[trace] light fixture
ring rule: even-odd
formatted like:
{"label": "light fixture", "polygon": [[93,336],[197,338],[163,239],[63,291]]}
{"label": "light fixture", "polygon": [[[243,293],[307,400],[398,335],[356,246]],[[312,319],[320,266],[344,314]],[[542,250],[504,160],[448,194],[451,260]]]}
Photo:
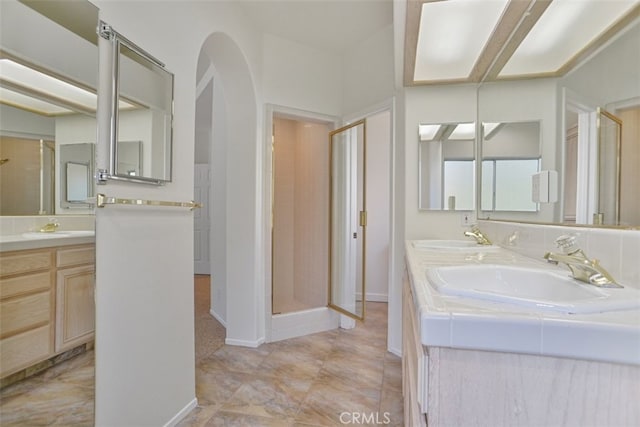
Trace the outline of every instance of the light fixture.
{"label": "light fixture", "polygon": [[[0,102],[19,108],[45,115],[54,115],[69,114],[75,112],[80,112],[88,114],[94,114],[97,107],[97,95],[91,91],[47,73],[36,69],[9,58],[0,58]],[[137,108],[133,104],[120,100],[120,109],[128,109]]]}
{"label": "light fixture", "polygon": [[73,111],[52,103],[2,87],[0,87],[0,102],[4,104],[39,114],[49,116],[73,113]]}
{"label": "light fixture", "polygon": [[557,72],[597,39],[617,22],[638,5],[638,0],[618,0],[614,1],[592,0],[553,0],[499,73],[499,77]]}
{"label": "light fixture", "polygon": [[418,35],[414,75],[414,81],[464,79],[468,77],[507,4],[507,0],[482,1],[472,0],[448,0],[444,1],[427,2],[422,5],[420,25]]}
{"label": "light fixture", "polygon": [[459,123],[451,133],[449,137],[450,140],[473,140],[475,137],[475,123]]}
{"label": "light fixture", "polygon": [[433,140],[439,129],[440,129],[441,125],[437,124],[419,124],[419,135],[421,141],[428,141]]}

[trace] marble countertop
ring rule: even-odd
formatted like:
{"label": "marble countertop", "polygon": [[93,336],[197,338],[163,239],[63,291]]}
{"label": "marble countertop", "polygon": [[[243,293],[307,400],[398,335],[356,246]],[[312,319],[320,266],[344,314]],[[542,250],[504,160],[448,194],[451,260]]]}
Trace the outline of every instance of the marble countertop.
{"label": "marble countertop", "polygon": [[640,309],[590,314],[567,314],[556,312],[545,312],[509,304],[440,294],[428,281],[425,272],[430,268],[445,266],[472,264],[493,264],[518,266],[568,272],[566,268],[553,266],[541,260],[532,259],[503,248],[487,251],[452,251],[415,248],[412,241],[406,241],[406,258],[422,344],[426,346],[444,347],[542,355],[640,365]]}
{"label": "marble countertop", "polygon": [[[58,233],[40,233],[41,236],[36,233],[27,233],[0,236],[0,252],[41,248],[82,244],[95,243],[95,232],[91,230],[73,231],[68,231],[62,230]],[[30,235],[26,238],[25,234]]]}

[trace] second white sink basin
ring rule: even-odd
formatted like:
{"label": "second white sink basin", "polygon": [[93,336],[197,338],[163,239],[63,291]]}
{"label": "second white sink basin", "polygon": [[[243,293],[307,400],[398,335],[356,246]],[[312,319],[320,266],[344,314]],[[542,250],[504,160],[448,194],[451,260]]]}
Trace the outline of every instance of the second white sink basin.
{"label": "second white sink basin", "polygon": [[444,267],[429,269],[426,274],[431,285],[443,295],[457,296],[506,303],[534,308],[540,310],[567,313],[592,313],[640,308],[640,291],[627,287],[621,289],[613,288],[601,288],[580,282],[567,275],[546,270],[500,265],[468,265],[464,266]]}
{"label": "second white sink basin", "polygon": [[417,249],[444,250],[459,251],[480,251],[495,250],[499,248],[499,246],[493,245],[481,245],[472,240],[419,240],[413,242],[413,246]]}

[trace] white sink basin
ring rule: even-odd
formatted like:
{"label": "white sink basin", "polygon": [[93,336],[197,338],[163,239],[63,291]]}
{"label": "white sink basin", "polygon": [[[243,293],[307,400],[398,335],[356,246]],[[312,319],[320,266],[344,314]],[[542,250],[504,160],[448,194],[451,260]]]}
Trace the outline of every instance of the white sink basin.
{"label": "white sink basin", "polygon": [[22,233],[22,236],[29,239],[45,239],[56,238],[73,237],[94,236],[95,232],[91,230],[70,230],[66,231],[58,231],[46,233],[44,232],[28,232]]}
{"label": "white sink basin", "polygon": [[444,250],[457,251],[478,251],[497,250],[500,246],[492,245],[481,245],[472,240],[420,240],[413,242],[413,246],[417,249]]}
{"label": "white sink basin", "polygon": [[580,282],[567,275],[546,270],[498,265],[468,265],[466,266],[444,267],[429,269],[426,274],[431,285],[442,294],[505,303],[534,308],[540,310],[567,313],[595,313],[608,311],[634,309],[640,308],[640,291],[627,287],[621,289],[613,288],[601,288]]}

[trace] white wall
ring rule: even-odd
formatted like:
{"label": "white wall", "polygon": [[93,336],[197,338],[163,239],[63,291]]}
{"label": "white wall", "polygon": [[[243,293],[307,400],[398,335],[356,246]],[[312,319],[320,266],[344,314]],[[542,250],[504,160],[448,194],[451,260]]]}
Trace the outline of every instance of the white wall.
{"label": "white wall", "polygon": [[367,117],[366,128],[367,170],[366,186],[367,206],[367,219],[366,238],[367,242],[366,257],[366,295],[368,301],[388,301],[389,276],[390,224],[390,202],[391,164],[390,160],[391,152],[391,114],[389,110]]}
{"label": "white wall", "polygon": [[343,112],[347,114],[354,113],[370,107],[391,98],[394,92],[393,40],[393,27],[389,25],[347,51],[343,55],[342,61],[343,83],[343,91],[342,96]]}
{"label": "white wall", "polygon": [[640,50],[638,46],[640,39],[640,20],[636,20],[635,25],[620,36],[604,49],[580,67],[567,75],[561,80],[560,85],[567,87],[593,103],[593,106],[604,106],[609,103],[630,99],[640,96],[640,80],[637,75],[640,62]]}
{"label": "white wall", "polygon": [[31,137],[37,140],[41,138],[51,140],[55,139],[55,119],[50,117],[45,117],[38,114],[32,113],[9,106],[4,104],[0,104],[0,134],[7,136],[23,137]]}
{"label": "white wall", "polygon": [[[191,211],[179,209],[110,206],[97,212],[96,363],[96,425],[170,425],[195,405],[193,303],[193,220]],[[193,194],[194,134],[196,66],[201,47],[206,38],[215,31],[225,32],[235,41],[251,72],[260,71],[260,42],[235,4],[213,2],[153,2],[153,20],[148,2],[96,1],[103,19],[124,35],[167,64],[167,68],[175,74],[175,104],[173,162],[173,181],[162,187],[144,186],[110,182],[100,190],[113,196],[168,200],[190,200]],[[227,153],[230,169],[237,168],[231,176],[238,191],[229,195],[226,206],[232,208],[235,244],[230,247],[228,256],[237,258],[228,266],[227,277],[235,282],[228,292],[244,293],[244,301],[234,296],[238,308],[232,321],[246,323],[230,325],[228,332],[235,334],[249,334],[248,339],[257,340],[260,333],[256,310],[259,297],[254,289],[260,284],[256,269],[260,267],[254,252],[245,248],[256,248],[255,225],[257,221],[255,205],[260,196],[256,192],[255,174],[247,174],[245,169],[255,170],[257,129],[261,124],[255,119],[256,101],[244,105],[245,111],[254,112],[253,122],[235,116],[229,120],[230,134],[245,126],[239,133],[241,141],[232,140],[233,154]],[[105,166],[107,158],[104,134],[100,134],[98,152],[98,166]],[[180,28],[179,35],[169,29]],[[251,82],[246,90],[254,91]]]}
{"label": "white wall", "polygon": [[340,115],[342,111],[342,97],[343,85],[341,68],[342,58],[338,55],[330,53],[276,36],[268,34],[263,34],[263,62],[264,102],[328,115]]}
{"label": "white wall", "polygon": [[55,119],[56,166],[55,171],[55,186],[56,214],[94,214],[94,208],[80,208],[66,209],[61,207],[60,183],[62,182],[61,177],[60,151],[59,146],[67,144],[90,143],[96,144],[96,121],[95,117],[78,114],[69,116],[60,116]]}
{"label": "white wall", "polygon": [[404,123],[398,122],[399,126],[404,126],[405,136],[405,174],[403,178],[405,182],[406,211],[405,238],[409,239],[442,238],[460,238],[464,230],[461,226],[460,213],[454,213],[442,211],[418,211],[418,196],[419,192],[418,181],[418,124],[423,123],[439,123],[476,122],[476,85],[450,85],[441,87],[433,86],[411,87],[405,89],[405,118]]}
{"label": "white wall", "polygon": [[[558,120],[557,101],[558,79],[534,79],[509,82],[501,82],[484,84],[479,90],[479,119],[483,122],[523,122],[538,121],[540,125],[540,136],[541,140],[540,153],[542,158],[541,165],[541,170],[556,170],[561,177],[563,164],[558,158],[557,137],[557,128],[560,124]],[[490,212],[490,218],[495,219],[508,219],[543,222],[553,222],[558,203],[552,204],[540,204],[540,212]]]}

